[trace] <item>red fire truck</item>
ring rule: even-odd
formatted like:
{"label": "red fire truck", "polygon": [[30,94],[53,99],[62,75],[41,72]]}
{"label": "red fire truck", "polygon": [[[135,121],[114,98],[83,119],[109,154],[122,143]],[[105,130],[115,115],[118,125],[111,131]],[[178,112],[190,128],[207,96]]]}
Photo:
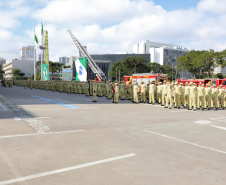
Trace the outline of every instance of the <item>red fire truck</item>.
{"label": "red fire truck", "polygon": [[127,85],[128,85],[130,81],[132,82],[136,81],[139,85],[141,85],[141,81],[142,81],[146,84],[150,83],[152,81],[156,83],[161,82],[163,82],[165,79],[167,83],[169,80],[169,78],[167,74],[160,74],[144,73],[140,73],[138,74],[134,74],[131,76],[123,76],[122,81],[125,81]]}
{"label": "red fire truck", "polygon": [[183,83],[185,85],[186,82],[190,83],[191,82],[196,83],[198,87],[200,82],[206,86],[206,84],[212,85],[211,86],[215,84],[217,88],[219,85],[223,85],[221,86],[226,88],[226,78],[222,79],[178,79],[178,83]]}

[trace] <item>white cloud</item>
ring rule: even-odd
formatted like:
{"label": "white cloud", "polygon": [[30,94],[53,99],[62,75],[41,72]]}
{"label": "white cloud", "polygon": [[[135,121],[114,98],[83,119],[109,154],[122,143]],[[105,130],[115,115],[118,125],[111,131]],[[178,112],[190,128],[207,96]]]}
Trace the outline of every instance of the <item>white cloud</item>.
{"label": "white cloud", "polygon": [[[193,49],[209,49],[222,50],[226,47],[225,43],[226,37],[226,8],[226,1],[222,0],[201,0],[195,9],[184,9],[173,11],[166,11],[160,6],[155,5],[152,1],[144,0],[116,0],[112,1],[100,0],[53,0],[49,1],[45,0],[41,0],[41,7],[34,12],[34,7],[29,7],[28,0],[14,0],[9,6],[13,6],[18,7],[13,11],[0,11],[0,15],[5,17],[0,23],[0,29],[5,35],[9,34],[8,39],[9,43],[14,37],[16,33],[8,30],[17,27],[21,24],[19,17],[25,16],[29,16],[39,22],[42,17],[44,26],[49,32],[49,47],[50,59],[57,62],[59,56],[70,56],[78,54],[77,48],[74,45],[66,29],[71,29],[75,36],[80,40],[83,45],[87,45],[89,54],[100,53],[113,53],[123,51],[132,52],[132,44],[140,42],[143,40],[149,40],[176,44]],[[17,41],[15,45],[10,45],[14,48],[17,48],[18,55],[18,45],[26,44],[33,44],[33,26],[31,29],[26,31],[24,37],[17,37]],[[36,33],[38,33],[40,39],[40,25],[37,25]],[[5,56],[0,47],[0,55]],[[38,9],[37,0],[33,0]],[[0,36],[0,42],[4,37]]]}

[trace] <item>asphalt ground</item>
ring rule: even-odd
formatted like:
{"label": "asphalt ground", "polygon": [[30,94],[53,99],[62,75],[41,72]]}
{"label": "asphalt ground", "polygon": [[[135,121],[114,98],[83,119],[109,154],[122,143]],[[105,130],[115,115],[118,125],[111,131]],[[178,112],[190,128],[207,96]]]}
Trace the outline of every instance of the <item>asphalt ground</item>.
{"label": "asphalt ground", "polygon": [[57,185],[116,185],[199,185],[226,185],[226,110],[196,111],[189,111],[185,109],[166,109],[159,105],[141,104],[134,104],[127,100],[114,104],[105,97],[98,97],[98,103],[92,102],[92,97],[76,94],[70,94],[34,89],[30,90],[15,86],[11,88],[0,87],[0,185],[6,184]]}

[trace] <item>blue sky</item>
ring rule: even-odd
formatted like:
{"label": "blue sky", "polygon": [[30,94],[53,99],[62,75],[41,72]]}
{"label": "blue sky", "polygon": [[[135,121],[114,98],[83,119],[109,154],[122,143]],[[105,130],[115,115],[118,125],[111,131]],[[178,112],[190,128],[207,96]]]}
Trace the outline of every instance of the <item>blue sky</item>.
{"label": "blue sky", "polygon": [[25,45],[33,45],[33,30],[35,25],[37,35],[40,41],[40,22],[42,17],[44,27],[49,33],[49,51],[51,60],[58,61],[59,56],[71,56],[78,55],[78,51],[66,30],[70,29],[76,35],[83,45],[87,45],[89,54],[101,54],[121,52],[125,52],[132,53],[133,44],[138,43],[144,40],[149,40],[159,42],[170,43],[192,49],[203,50],[213,49],[216,50],[224,50],[226,47],[226,8],[226,1],[222,0],[119,0],[25,0],[0,0],[0,14],[1,18],[0,25],[0,56],[8,60],[19,57],[19,48]]}
{"label": "blue sky", "polygon": [[200,1],[198,0],[154,0],[154,3],[157,5],[161,5],[164,9],[168,11],[172,11],[180,9],[184,9],[195,8]]}

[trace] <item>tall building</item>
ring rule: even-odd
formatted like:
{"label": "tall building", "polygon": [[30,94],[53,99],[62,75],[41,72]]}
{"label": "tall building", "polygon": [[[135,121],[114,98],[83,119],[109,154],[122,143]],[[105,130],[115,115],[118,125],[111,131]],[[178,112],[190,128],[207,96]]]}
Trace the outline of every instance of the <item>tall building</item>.
{"label": "tall building", "polygon": [[[183,55],[187,55],[186,54],[191,51],[186,48],[169,44],[154,42],[147,40],[148,41],[143,41],[138,44],[134,44],[133,47],[133,53],[138,54],[150,53],[150,62],[155,62],[161,64],[159,65],[163,65],[165,64],[173,66],[175,68],[176,68],[177,60],[177,58]],[[181,78],[192,78],[192,75],[186,71],[181,72],[179,73]]]}
{"label": "tall building", "polygon": [[0,65],[4,65],[6,62],[6,60],[0,57]]}
{"label": "tall building", "polygon": [[27,46],[25,47],[26,46],[22,47],[19,51],[20,51],[20,60],[33,60],[34,58],[34,46]]}
{"label": "tall building", "polygon": [[59,57],[59,63],[62,63],[63,65],[67,65],[67,63],[69,63],[70,58],[68,57]]}

